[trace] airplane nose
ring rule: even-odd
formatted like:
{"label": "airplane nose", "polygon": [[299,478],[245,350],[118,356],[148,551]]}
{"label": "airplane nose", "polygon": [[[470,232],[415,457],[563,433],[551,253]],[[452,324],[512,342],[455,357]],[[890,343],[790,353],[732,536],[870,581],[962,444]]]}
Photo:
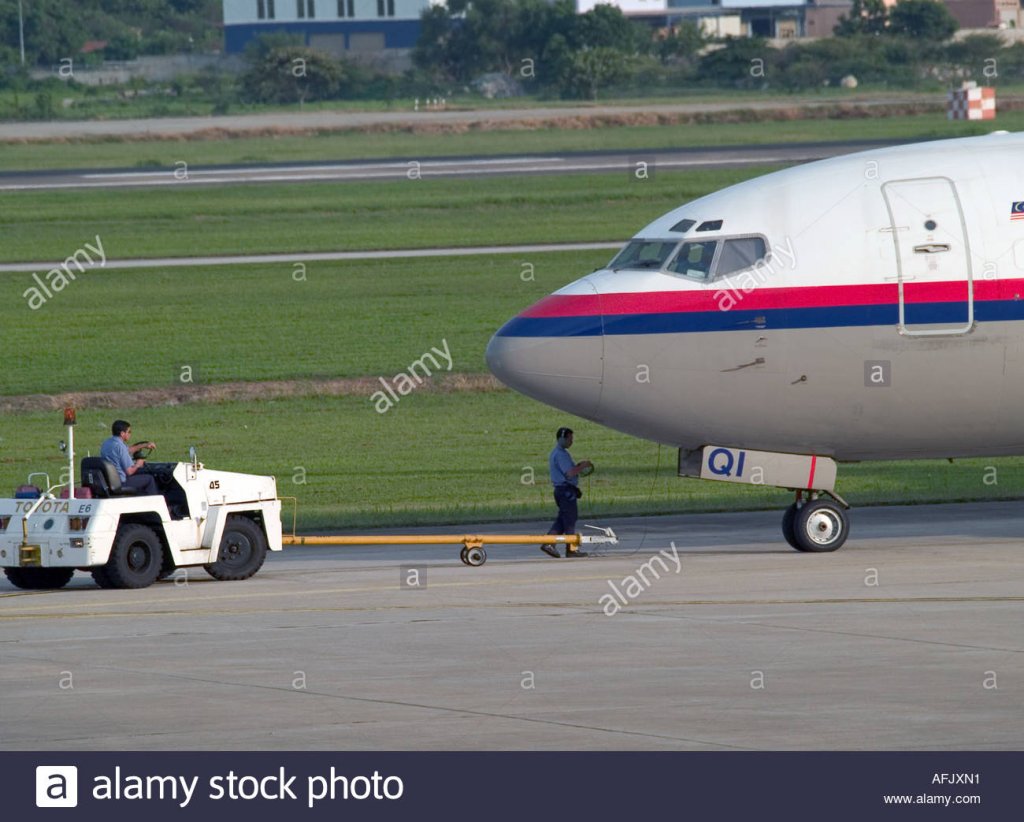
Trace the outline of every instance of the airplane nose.
{"label": "airplane nose", "polygon": [[490,340],[485,355],[489,369],[505,385],[542,402],[585,418],[595,418],[600,404],[603,375],[603,319],[598,291],[589,282],[579,281],[537,303],[505,324]]}

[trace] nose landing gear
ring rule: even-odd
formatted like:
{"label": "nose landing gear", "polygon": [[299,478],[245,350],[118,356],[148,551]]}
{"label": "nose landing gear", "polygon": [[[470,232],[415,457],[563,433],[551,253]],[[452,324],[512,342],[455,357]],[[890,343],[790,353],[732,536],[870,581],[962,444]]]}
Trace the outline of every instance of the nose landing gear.
{"label": "nose landing gear", "polygon": [[759,451],[724,446],[706,445],[698,449],[687,450],[679,449],[678,476],[762,486],[771,486],[795,491],[795,502],[787,508],[782,518],[782,533],[787,543],[798,551],[819,553],[836,551],[846,542],[850,526],[846,511],[850,506],[834,491],[837,469],[834,459],[822,455]]}

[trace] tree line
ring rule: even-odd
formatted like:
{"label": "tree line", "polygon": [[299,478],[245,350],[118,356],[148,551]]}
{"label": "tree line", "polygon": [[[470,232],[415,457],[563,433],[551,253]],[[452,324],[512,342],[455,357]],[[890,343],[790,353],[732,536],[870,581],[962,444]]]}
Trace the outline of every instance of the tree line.
{"label": "tree line", "polygon": [[[545,98],[593,99],[609,95],[671,94],[699,88],[729,88],[799,90],[834,86],[851,74],[860,82],[899,88],[935,86],[969,78],[989,82],[1024,77],[1024,43],[1006,47],[993,35],[977,35],[953,41],[956,23],[937,0],[901,0],[888,10],[880,0],[856,0],[832,37],[809,42],[797,40],[779,49],[758,38],[711,39],[690,21],[663,28],[626,17],[617,6],[601,5],[578,15],[572,0],[448,0],[423,10],[421,35],[412,54],[413,68],[400,75],[387,74],[307,48],[294,36],[270,34],[253,43],[246,53],[246,69],[239,77],[208,72],[178,81],[175,93],[206,95],[221,112],[236,104],[306,102],[335,99],[389,99],[456,95],[469,92],[482,76],[499,75],[510,91]],[[103,20],[125,29],[140,49],[160,20],[179,36],[219,5],[219,0],[32,0],[26,3],[26,39],[37,62],[55,62],[67,56],[82,38],[103,31]],[[10,68],[17,42],[14,0],[0,0],[0,16],[5,34],[0,55]],[[12,82],[10,70],[0,83]]]}
{"label": "tree line", "polygon": [[[24,35],[26,66],[55,64],[66,58],[78,59],[82,46],[89,40],[107,41],[103,54],[91,59],[128,60],[144,54],[166,54],[195,51],[211,51],[221,47],[222,34],[218,24],[222,19],[222,0],[22,0],[21,13]],[[19,0],[0,0],[0,65],[9,66],[20,65]]]}
{"label": "tree line", "polygon": [[547,96],[594,98],[609,91],[668,93],[691,87],[801,90],[835,85],[851,74],[860,82],[896,87],[933,86],[970,78],[985,82],[1024,77],[1024,45],[1004,46],[996,35],[979,34],[953,41],[958,25],[944,4],[935,0],[900,0],[888,9],[881,0],[856,0],[831,37],[812,41],[793,41],[780,49],[759,38],[726,38],[715,42],[689,21],[665,29],[625,17],[617,7],[604,5],[578,16],[571,0],[449,0],[424,12],[422,33],[413,55],[417,68],[436,83],[462,86],[483,73],[500,72],[517,81],[525,91]]}

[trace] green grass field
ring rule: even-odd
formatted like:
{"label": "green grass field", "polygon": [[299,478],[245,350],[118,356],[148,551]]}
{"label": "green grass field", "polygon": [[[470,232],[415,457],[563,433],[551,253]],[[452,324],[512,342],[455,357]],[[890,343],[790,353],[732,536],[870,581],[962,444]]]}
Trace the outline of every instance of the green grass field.
{"label": "green grass field", "polygon": [[289,264],[130,271],[87,271],[37,310],[30,310],[22,294],[31,281],[29,274],[0,274],[0,319],[6,355],[0,395],[173,386],[183,364],[193,364],[200,382],[393,375],[445,338],[457,372],[485,373],[483,351],[490,336],[503,323],[536,300],[609,260],[611,252],[561,253],[531,255],[534,280],[522,280],[524,258],[513,255],[308,264],[303,282]]}
{"label": "green grass field", "polygon": [[940,114],[891,117],[694,124],[674,126],[611,126],[602,128],[471,131],[461,134],[336,132],[314,136],[245,137],[216,140],[189,139],[84,142],[8,143],[1,148],[5,170],[33,170],[57,168],[175,168],[175,163],[183,161],[191,166],[353,160],[373,158],[418,158],[551,152],[646,149],[697,146],[739,145],[855,139],[923,139],[984,134],[996,128],[1012,131],[1024,130],[1024,112],[1001,112],[996,123],[949,122]]}
{"label": "green grass field", "polygon": [[644,181],[631,177],[627,158],[623,157],[622,173],[524,177],[505,177],[404,180],[373,183],[254,184],[225,187],[191,186],[113,192],[108,190],[24,192],[0,194],[0,261],[62,260],[99,235],[108,258],[360,250],[554,242],[624,240],[660,214],[697,197],[764,172],[770,168],[659,173]]}

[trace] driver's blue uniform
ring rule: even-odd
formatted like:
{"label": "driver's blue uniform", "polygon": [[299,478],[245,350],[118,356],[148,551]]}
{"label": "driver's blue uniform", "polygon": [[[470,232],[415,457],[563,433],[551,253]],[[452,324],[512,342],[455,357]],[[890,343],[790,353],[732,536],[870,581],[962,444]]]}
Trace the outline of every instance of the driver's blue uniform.
{"label": "driver's blue uniform", "polygon": [[558,508],[558,515],[548,533],[557,535],[574,534],[578,515],[576,488],[578,484],[578,476],[567,477],[567,472],[576,466],[568,451],[561,445],[556,445],[549,457],[549,472],[554,492],[554,498]]}
{"label": "driver's blue uniform", "polygon": [[111,436],[102,443],[100,450],[100,457],[114,466],[124,487],[136,489],[143,495],[154,495],[160,493],[153,475],[137,472],[129,476],[126,471],[134,464],[128,447],[119,436]]}

